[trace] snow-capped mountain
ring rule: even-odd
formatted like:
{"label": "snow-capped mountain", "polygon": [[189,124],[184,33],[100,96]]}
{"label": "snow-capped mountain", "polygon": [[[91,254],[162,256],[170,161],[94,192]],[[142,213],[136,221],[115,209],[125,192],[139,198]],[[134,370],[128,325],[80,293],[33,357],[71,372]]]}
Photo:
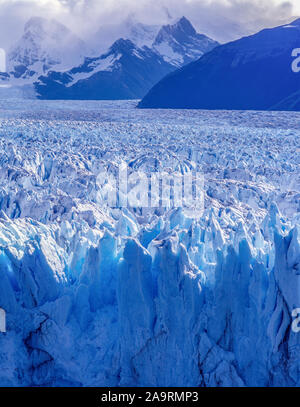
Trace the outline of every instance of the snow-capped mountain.
{"label": "snow-capped mountain", "polygon": [[160,29],[156,26],[148,26],[130,21],[125,39],[119,39],[102,56],[91,58],[86,58],[84,63],[64,72],[51,70],[46,76],[41,76],[35,85],[39,97],[47,99],[140,99],[160,80],[166,75],[178,67],[198,58],[205,52],[209,51],[218,44],[204,35],[197,34],[190,22],[184,17],[173,25],[164,26]]}
{"label": "snow-capped mountain", "polygon": [[292,67],[293,60],[292,53],[293,49],[299,48],[300,40],[300,18],[290,24],[263,30],[256,34],[215,48],[198,60],[179,70],[172,75],[165,78],[152,89],[140,104],[141,107],[172,108],[224,109],[251,110],[265,110],[291,107],[295,110],[299,110],[299,104],[289,98],[300,89],[300,74],[293,72]]}
{"label": "snow-capped mountain", "polygon": [[164,76],[173,70],[172,66],[166,62],[162,57],[153,50],[147,47],[139,48],[133,44],[130,40],[120,39],[114,43],[107,53],[95,58],[86,58],[84,63],[68,71],[62,72],[50,71],[47,76],[41,76],[35,85],[39,97],[45,99],[85,99],[89,100],[94,99],[138,99],[144,96],[150,88]]}
{"label": "snow-capped mountain", "polygon": [[138,22],[134,22],[129,25],[129,28],[128,33],[125,37],[125,38],[130,39],[133,43],[139,47],[147,46],[147,47],[151,48],[153,45],[161,27],[157,25],[146,25]]}
{"label": "snow-capped mountain", "polygon": [[[123,38],[118,39],[104,52],[94,55],[89,47],[66,27],[55,20],[49,20],[35,16],[29,20],[24,28],[24,33],[21,38],[8,53],[8,72],[1,75],[0,80],[2,84],[9,85],[13,87],[9,92],[15,94],[13,90],[26,93],[27,97],[32,97],[33,92],[37,91],[37,96],[46,99],[141,99],[159,81],[169,73],[195,59],[214,48],[218,43],[203,35],[198,34],[189,21],[184,17],[173,24],[161,27],[156,25],[146,25],[138,22],[133,18],[128,18],[119,30],[123,34]],[[107,38],[113,38],[118,27],[111,31],[111,37],[107,34],[105,40],[102,34],[102,49]],[[99,40],[101,29],[96,36]]]}
{"label": "snow-capped mountain", "polygon": [[155,49],[155,51],[164,57],[165,61],[177,67],[180,67],[198,58],[220,44],[210,38],[202,34],[198,34],[195,29],[187,18],[182,17],[171,24],[161,26],[157,25],[150,25],[142,24],[130,15],[120,26],[106,27],[102,27],[96,35],[100,42],[103,42],[104,37],[110,37],[117,39],[121,37],[132,41],[137,47],[141,48],[145,46]]}
{"label": "snow-capped mountain", "polygon": [[93,56],[98,56],[108,51],[112,44],[121,38],[128,39],[133,42],[136,46],[140,47],[147,46],[151,48],[154,41],[162,25],[150,25],[141,23],[134,15],[130,15],[121,22],[109,24],[101,25],[95,34],[89,39],[89,43],[95,52]]}
{"label": "snow-capped mountain", "polygon": [[50,69],[68,69],[79,63],[88,53],[85,43],[74,34],[64,25],[53,19],[50,20],[39,17],[33,17],[26,23],[22,37],[12,48],[8,53],[8,59],[7,64],[11,84],[20,84],[31,83]]}
{"label": "snow-capped mountain", "polygon": [[220,44],[210,38],[202,34],[198,34],[190,22],[190,21],[183,17],[172,25],[165,25],[160,30],[154,41],[153,46],[157,52],[163,56],[166,61],[175,66],[180,67],[201,57],[204,53],[208,52]]}

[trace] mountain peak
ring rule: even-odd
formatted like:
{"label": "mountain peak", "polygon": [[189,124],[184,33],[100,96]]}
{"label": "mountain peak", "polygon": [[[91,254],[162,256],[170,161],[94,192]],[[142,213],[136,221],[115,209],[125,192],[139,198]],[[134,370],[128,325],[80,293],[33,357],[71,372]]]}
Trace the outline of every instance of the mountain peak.
{"label": "mountain peak", "polygon": [[184,16],[180,18],[173,26],[175,29],[175,27],[180,29],[189,35],[194,35],[196,34],[196,30],[195,29],[189,20]]}
{"label": "mountain peak", "polygon": [[191,24],[189,20],[184,16],[182,16],[178,21],[178,23],[182,23],[180,24],[185,23]]}
{"label": "mountain peak", "polygon": [[173,24],[166,25],[161,28],[153,44],[154,48],[162,55],[166,61],[177,67],[182,66],[199,58],[205,53],[209,51],[219,44],[218,43],[204,35],[197,33],[195,29],[187,18],[183,16]]}
{"label": "mountain peak", "polygon": [[65,26],[56,20],[54,19],[48,19],[41,17],[36,17],[33,17],[28,20],[24,27],[24,33],[26,34],[30,33],[34,34],[34,35],[43,33],[46,34],[51,34],[51,33],[55,34],[56,31],[62,32],[66,34],[71,32],[70,31],[66,26]]}
{"label": "mountain peak", "polygon": [[87,51],[85,43],[74,34],[64,25],[54,19],[49,19],[41,17],[31,17],[25,25],[23,34],[19,41],[9,50],[8,57],[8,69],[15,81],[25,80],[31,83],[37,77],[56,66],[60,65],[61,70],[70,67],[81,62]]}
{"label": "mountain peak", "polygon": [[173,24],[163,25],[160,31],[162,33],[164,32],[169,34],[167,35],[178,36],[183,36],[181,35],[190,36],[195,36],[197,33],[195,29],[191,23],[187,18],[183,16]]}
{"label": "mountain peak", "polygon": [[131,40],[127,39],[121,38],[117,40],[116,40],[111,47],[110,50],[115,52],[116,51],[123,51],[130,50],[135,48],[135,45]]}
{"label": "mountain peak", "polygon": [[128,33],[127,38],[129,39],[135,44],[139,47],[141,47],[146,46],[151,47],[161,27],[157,25],[147,25],[139,22],[135,22],[135,23],[128,26]]}
{"label": "mountain peak", "polygon": [[299,90],[299,78],[291,68],[291,50],[296,47],[299,42],[300,19],[295,22],[273,28],[268,28],[257,33],[220,46],[188,66],[165,78],[149,92],[140,104],[141,107],[154,108],[175,108],[236,110],[266,110],[286,106],[290,108],[292,102],[297,103],[297,95],[287,99]]}
{"label": "mountain peak", "polygon": [[34,16],[35,17],[31,17],[26,23],[24,27],[24,31],[29,31],[27,30],[34,26],[40,26],[44,25],[47,21],[46,19],[42,17]]}

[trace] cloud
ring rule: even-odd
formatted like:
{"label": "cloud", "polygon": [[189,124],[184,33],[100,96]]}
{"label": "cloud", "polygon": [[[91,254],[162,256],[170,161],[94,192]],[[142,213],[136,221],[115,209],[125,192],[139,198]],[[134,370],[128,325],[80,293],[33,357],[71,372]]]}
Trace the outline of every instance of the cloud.
{"label": "cloud", "polygon": [[53,17],[64,23],[80,36],[86,39],[93,37],[100,27],[117,24],[130,14],[134,15],[136,19],[148,24],[162,24],[184,15],[192,21],[198,31],[206,34],[220,41],[225,42],[253,33],[263,28],[282,24],[296,16],[300,15],[300,7],[299,0],[284,1],[280,0],[160,0],[156,2],[152,0],[24,0],[0,0],[0,38],[2,42],[1,46],[6,48],[19,38],[22,32],[24,24],[31,16]]}

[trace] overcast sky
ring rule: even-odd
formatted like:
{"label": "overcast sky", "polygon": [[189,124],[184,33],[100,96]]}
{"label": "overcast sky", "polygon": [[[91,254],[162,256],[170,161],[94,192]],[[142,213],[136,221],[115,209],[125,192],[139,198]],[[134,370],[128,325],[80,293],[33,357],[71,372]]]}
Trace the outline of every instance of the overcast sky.
{"label": "overcast sky", "polygon": [[6,48],[20,37],[25,22],[32,16],[54,17],[65,24],[83,38],[87,39],[95,33],[103,25],[117,23],[130,14],[134,15],[136,19],[144,23],[163,24],[184,15],[191,20],[198,32],[204,33],[222,42],[226,42],[255,32],[263,28],[283,24],[300,15],[300,0],[294,0],[190,0],[126,0],[0,0],[0,47]]}

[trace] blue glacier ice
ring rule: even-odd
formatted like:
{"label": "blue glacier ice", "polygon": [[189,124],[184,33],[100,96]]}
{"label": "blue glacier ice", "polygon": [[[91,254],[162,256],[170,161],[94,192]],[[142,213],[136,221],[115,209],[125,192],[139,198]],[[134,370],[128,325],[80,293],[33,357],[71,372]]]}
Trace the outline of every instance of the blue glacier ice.
{"label": "blue glacier ice", "polygon": [[[300,115],[289,113],[135,111],[128,102],[79,104],[31,102],[30,109],[15,102],[0,113],[0,307],[6,311],[7,333],[0,333],[0,386],[300,386],[300,335],[292,329],[294,311],[300,307],[299,124]],[[155,168],[188,170],[200,164],[205,177],[205,210],[200,213],[178,208],[111,208],[98,190],[97,175],[105,167],[113,174],[120,162],[126,162],[131,169],[139,169],[149,173]]]}

